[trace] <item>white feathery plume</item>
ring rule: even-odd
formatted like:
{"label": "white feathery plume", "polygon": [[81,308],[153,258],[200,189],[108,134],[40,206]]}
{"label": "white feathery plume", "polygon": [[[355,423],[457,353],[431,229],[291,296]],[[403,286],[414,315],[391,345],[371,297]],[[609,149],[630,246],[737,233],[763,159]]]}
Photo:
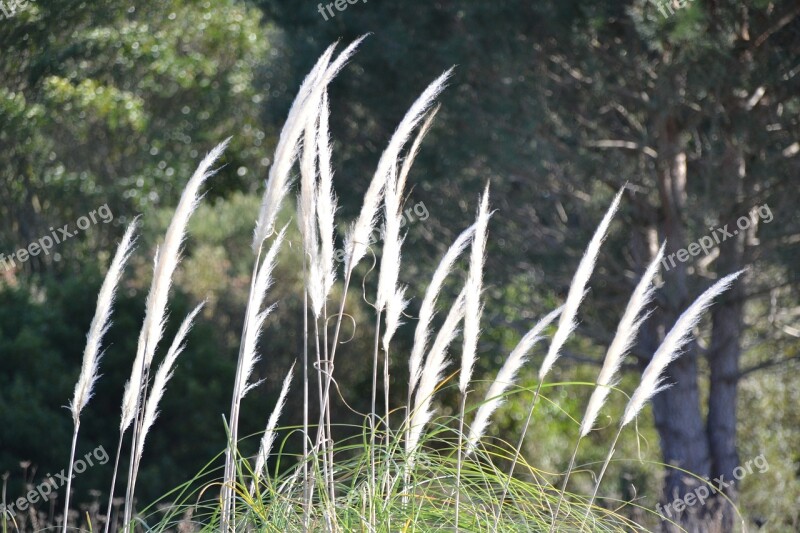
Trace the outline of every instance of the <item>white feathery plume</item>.
{"label": "white feathery plume", "polygon": [[409,435],[405,450],[410,454],[414,452],[419,441],[424,427],[430,420],[433,414],[432,405],[433,396],[437,385],[443,377],[444,371],[448,364],[447,351],[450,344],[458,333],[458,324],[464,316],[465,289],[463,288],[456,301],[453,305],[435,339],[426,359],[424,369],[414,401],[414,407],[409,420]]}
{"label": "white feathery plume", "polygon": [[166,385],[172,376],[175,363],[178,357],[183,351],[185,347],[184,341],[193,324],[194,320],[206,302],[202,302],[191,311],[184,320],[175,336],[166,356],[156,372],[151,391],[145,405],[141,434],[136,451],[137,463],[140,461],[142,454],[146,437],[150,429],[158,416],[158,406],[165,391]]}
{"label": "white feathery plume", "polygon": [[560,317],[557,330],[549,347],[548,352],[539,370],[539,375],[540,382],[544,379],[560,355],[560,350],[577,325],[576,317],[579,306],[585,294],[585,288],[592,274],[600,247],[606,236],[609,225],[619,205],[624,186],[618,193],[594,234],[581,260],[571,283],[564,306],[564,310]]}
{"label": "white feathery plume", "polygon": [[[146,333],[145,328],[141,328],[137,345],[137,353],[129,380],[125,383],[122,403],[121,408],[120,431],[124,433],[133,421],[138,409],[140,391],[139,390],[142,380],[143,365]],[[158,260],[158,249],[156,249],[154,260],[154,270]]]}
{"label": "white feathery plume", "polygon": [[[391,334],[383,337],[384,357],[384,384],[385,424],[389,426],[389,371],[390,365],[388,348],[390,339],[399,324],[400,315],[405,304],[401,294],[398,300],[398,282],[400,270],[402,244],[404,239],[400,234],[402,219],[402,197],[403,191],[398,189],[397,170],[399,149],[390,163],[384,187],[384,210],[383,249],[381,258],[375,306],[376,314],[376,336],[380,333],[380,316],[383,311],[387,309],[387,332],[391,328]],[[371,412],[376,413],[375,402],[377,386],[378,352],[378,337],[375,341],[373,385],[372,392],[372,407]],[[375,457],[374,450],[371,450],[370,458],[373,486],[376,482]]]}
{"label": "white feathery plume", "polygon": [[400,254],[403,240],[400,236],[400,230],[402,222],[402,208],[401,203],[408,174],[421,144],[438,109],[438,105],[428,114],[418,132],[411,147],[406,155],[399,177],[395,181],[394,174],[396,168],[392,166],[392,175],[388,181],[384,200],[385,210],[384,245],[376,306],[380,310],[386,307],[386,332],[383,337],[383,345],[384,351],[388,351],[388,347],[393,336],[400,324],[400,318],[408,303],[404,298],[406,288],[397,286],[399,276]]}
{"label": "white feathery plume", "polygon": [[391,341],[398,328],[402,323],[401,319],[403,313],[409,302],[405,297],[407,286],[399,286],[394,295],[389,301],[386,308],[385,331],[382,340],[382,347],[387,353]]}
{"label": "white feathery plume", "polygon": [[298,203],[298,223],[307,259],[312,260],[318,254],[317,237],[316,204],[317,183],[316,172],[316,115],[310,115],[304,131],[304,138],[300,165],[301,175],[300,193]]}
{"label": "white feathery plume", "polygon": [[552,311],[544,317],[528,332],[522,338],[511,352],[486,394],[484,402],[480,406],[472,423],[467,441],[467,454],[471,453],[476,447],[487,427],[491,416],[504,402],[503,395],[514,382],[520,369],[527,359],[527,355],[541,338],[541,334],[546,327],[550,325],[563,310],[563,306]]}
{"label": "white feathery plume", "polygon": [[101,356],[100,349],[103,338],[109,326],[109,321],[115,297],[116,290],[135,241],[134,233],[138,223],[137,216],[127,228],[116,252],[102,285],[98,295],[95,313],[87,335],[87,341],[84,352],[81,372],[74,391],[74,396],[70,406],[74,422],[78,422],[80,414],[91,398],[94,385],[98,377],[98,367]]}
{"label": "white feathery plume", "polygon": [[478,211],[476,223],[476,229],[472,244],[469,270],[466,282],[463,349],[461,369],[459,379],[459,389],[462,394],[466,392],[473,372],[476,356],[478,339],[480,332],[480,321],[483,309],[481,302],[482,286],[488,223],[489,219],[489,184],[487,183]]}
{"label": "white feathery plume", "polygon": [[209,168],[221,155],[230,141],[229,137],[208,153],[186,185],[164,239],[156,254],[153,277],[147,299],[145,315],[131,377],[125,387],[123,402],[123,413],[121,424],[123,430],[129,426],[139,409],[139,397],[144,377],[152,362],[158,343],[162,337],[168,296],[174,272],[180,260],[181,248],[189,219],[196,208],[200,198],[199,191],[205,181],[215,173]]}
{"label": "white feathery plume", "polygon": [[436,305],[440,291],[455,262],[475,233],[476,226],[472,225],[461,233],[450,247],[438,265],[428,286],[420,308],[418,323],[415,332],[414,342],[409,360],[410,374],[409,394],[413,392],[421,376],[423,359],[430,333],[430,325],[436,310]]}
{"label": "white feathery plume", "polygon": [[250,493],[252,495],[265,466],[275,440],[277,423],[286,401],[290,386],[295,364],[293,363],[285,378],[276,404],[268,420],[265,431],[262,437],[259,451],[257,457],[255,467],[253,471],[254,477]]}
{"label": "white feathery plume", "polygon": [[314,87],[324,79],[324,72],[328,65],[335,48],[335,43],[328,47],[305,78],[290,108],[287,119],[280,134],[268,175],[266,186],[254,231],[253,250],[257,251],[265,239],[272,233],[280,205],[289,188],[289,174],[297,156],[297,146],[308,116],[307,109],[317,105],[311,94]]}
{"label": "white feathery plume", "polygon": [[324,289],[324,279],[320,274],[322,267],[317,229],[318,225],[317,214],[317,170],[316,166],[317,152],[316,142],[318,133],[316,124],[317,116],[312,114],[308,120],[305,130],[302,155],[300,164],[301,174],[301,180],[300,193],[297,204],[298,214],[298,223],[302,239],[304,252],[309,265],[306,283],[311,303],[311,307],[315,317],[319,318],[323,308],[325,298]]}
{"label": "white feathery plume", "polygon": [[403,163],[398,180],[397,190],[403,191],[411,168],[419,151],[421,144],[431,127],[434,119],[441,106],[437,104],[432,110],[428,112],[426,117],[418,132],[412,145],[406,154]]}
{"label": "white feathery plume", "polygon": [[317,214],[319,226],[320,242],[320,254],[318,266],[320,270],[317,274],[323,279],[323,293],[326,298],[334,285],[336,275],[336,266],[334,261],[335,231],[335,223],[334,219],[337,207],[337,200],[332,186],[333,173],[331,163],[331,145],[329,129],[329,118],[330,112],[327,92],[324,91],[319,119],[319,127],[317,141],[319,172],[319,182],[316,196],[317,200]]}
{"label": "white feathery plume", "polygon": [[[427,134],[440,107],[438,104],[428,113],[404,159],[400,174],[397,180],[397,184],[396,188],[398,200],[402,198],[405,187],[410,170],[418,153],[422,142]],[[386,332],[383,337],[383,346],[386,351],[394,334],[401,323],[400,319],[409,301],[404,298],[406,287],[398,287],[394,298],[389,298],[386,307]],[[387,233],[389,231],[387,222]],[[398,210],[398,215],[401,216]]]}
{"label": "white feathery plume", "polygon": [[655,290],[653,282],[665,250],[663,243],[655,258],[648,267],[636,287],[628,303],[625,311],[620,321],[614,338],[609,346],[605,359],[597,380],[597,385],[590,398],[580,429],[580,438],[585,437],[591,432],[600,410],[604,404],[612,388],[617,382],[616,376],[625,357],[635,341],[641,326],[650,316],[649,312],[642,314],[643,309],[652,301]]}
{"label": "white feathery plume", "polygon": [[302,83],[299,91],[290,109],[287,119],[280,135],[270,170],[255,229],[252,247],[255,253],[264,240],[272,234],[280,205],[288,190],[289,184],[289,174],[297,155],[297,144],[309,117],[318,111],[321,93],[352,55],[364,37],[360,37],[344,50],[332,64],[330,61],[336,44],[331,45],[322,55]]}
{"label": "white feathery plume", "polygon": [[633,420],[648,401],[659,392],[669,386],[663,384],[664,377],[663,373],[667,366],[681,354],[684,347],[690,340],[694,326],[698,323],[703,313],[712,303],[715,298],[727,289],[745,270],[741,270],[725,277],[718,281],[703,293],[677,320],[656,351],[647,367],[643,373],[640,384],[631,397],[623,416],[621,427],[625,426]]}
{"label": "white feathery plume", "polygon": [[628,403],[619,427],[596,481],[593,494],[587,505],[582,524],[588,520],[592,506],[607,468],[615,452],[615,446],[625,426],[632,422],[647,402],[659,392],[670,386],[663,384],[664,377],[663,373],[670,363],[680,356],[685,346],[690,340],[694,326],[696,326],[705,310],[710,306],[714,299],[728,288],[744,271],[742,270],[721,279],[708,289],[699,297],[682,313],[657,349],[648,365],[643,372],[641,381]]}
{"label": "white feathery plume", "polygon": [[383,251],[381,259],[376,302],[376,312],[382,312],[396,293],[400,269],[402,243],[403,239],[400,235],[402,215],[401,196],[403,191],[397,190],[396,166],[393,165],[386,183],[384,199],[385,208],[384,217]]}
{"label": "white feathery plume", "polygon": [[169,290],[171,286],[173,274],[180,260],[181,250],[188,222],[200,200],[200,189],[205,181],[216,172],[209,170],[229,144],[230,137],[209,152],[188,182],[183,192],[162,244],[159,248],[158,257],[147,302],[145,319],[148,334],[146,340],[145,363],[147,368],[151,364],[155,351],[163,333],[164,321]]}
{"label": "white feathery plume", "polygon": [[351,272],[366,253],[369,237],[373,230],[375,225],[380,201],[383,194],[386,181],[389,177],[392,168],[396,163],[400,152],[411,133],[423,117],[432,102],[444,88],[446,82],[452,71],[452,67],[431,83],[412,105],[398,126],[387,147],[380,158],[376,171],[365,195],[360,215],[353,225],[346,238],[346,258],[345,265],[346,271]]}
{"label": "white feathery plume", "polygon": [[260,247],[263,243],[259,243],[259,249],[254,268],[246,309],[232,398],[229,422],[229,439],[225,457],[225,465],[221,495],[222,504],[221,517],[221,528],[226,531],[230,528],[235,529],[230,522],[233,511],[233,486],[235,475],[236,449],[238,445],[238,427],[241,402],[248,392],[261,383],[248,384],[255,364],[259,359],[257,349],[258,342],[264,322],[275,306],[262,310],[267,291],[272,283],[272,274],[279,249],[284,239],[288,223],[277,235],[266,255],[259,265],[261,252]]}
{"label": "white feathery plume", "polygon": [[485,253],[489,214],[488,208],[489,194],[489,182],[487,184],[477,212],[476,229],[471,246],[470,263],[465,288],[465,300],[464,331],[460,371],[458,384],[461,397],[459,416],[456,486],[457,492],[455,506],[456,525],[454,529],[459,530],[460,508],[460,493],[459,488],[461,481],[463,455],[464,421],[468,387],[471,380],[477,355],[477,345],[480,332],[480,321],[483,311],[481,299],[483,288],[483,270],[485,259]]}
{"label": "white feathery plume", "polygon": [[285,225],[275,239],[260,266],[255,278],[248,303],[246,312],[244,337],[242,343],[242,353],[240,363],[241,370],[237,375],[237,379],[234,388],[234,393],[237,403],[257,384],[248,384],[249,379],[256,362],[260,360],[257,350],[258,341],[264,322],[273,309],[273,305],[263,310],[267,292],[273,283],[272,274],[280,247],[284,239],[287,227]]}
{"label": "white feathery plume", "polygon": [[[133,235],[137,222],[137,216],[128,227],[119,246],[99,292],[97,301],[96,310],[87,337],[87,343],[85,348],[81,371],[70,406],[74,424],[67,480],[67,484],[64,507],[64,516],[67,516],[69,509],[74,460],[80,424],[80,414],[92,396],[92,390],[98,377],[97,373],[99,363],[102,338],[107,330],[116,290],[125,264],[130,256],[133,239]],[[66,533],[68,520],[64,520],[62,533]]]}
{"label": "white feathery plume", "polygon": [[418,322],[415,331],[414,342],[409,360],[409,397],[413,392],[421,377],[423,357],[426,349],[430,333],[430,325],[436,310],[436,305],[439,294],[445,280],[452,269],[454,263],[463,251],[475,232],[475,225],[473,224],[459,235],[450,247],[440,262],[426,290],[420,309]]}

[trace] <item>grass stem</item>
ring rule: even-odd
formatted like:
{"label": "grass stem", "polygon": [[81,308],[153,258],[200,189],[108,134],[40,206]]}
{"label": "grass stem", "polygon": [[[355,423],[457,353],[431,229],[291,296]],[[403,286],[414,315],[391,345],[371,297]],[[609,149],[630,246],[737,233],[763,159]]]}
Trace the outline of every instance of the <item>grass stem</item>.
{"label": "grass stem", "polygon": [[120,459],[122,446],[124,437],[124,431],[120,431],[117,450],[115,458],[114,468],[113,472],[111,485],[109,493],[109,499],[106,517],[106,521],[104,531],[104,533],[109,533],[109,529],[111,521],[111,517],[114,493],[115,493],[115,486],[118,472],[118,468]]}
{"label": "grass stem", "polygon": [[499,521],[501,510],[508,492],[510,482],[517,464],[528,428],[530,424],[541,389],[543,383],[541,380],[536,388],[520,438],[518,445],[517,445],[508,476],[505,482],[501,497],[498,503],[498,511],[495,517],[496,521]]}
{"label": "grass stem", "polygon": [[579,531],[583,531],[584,526],[590,515],[592,506],[596,498],[601,482],[615,451],[615,447],[625,425],[621,425],[618,430],[609,450],[608,454],[605,460],[597,479],[591,499],[588,503],[586,513],[581,524]]}
{"label": "grass stem", "polygon": [[564,478],[560,492],[558,502],[554,513],[550,530],[550,533],[554,533],[560,508],[563,501],[567,485],[572,469],[573,469],[582,437],[578,437],[576,444],[567,469]]}
{"label": "grass stem", "polygon": [[80,425],[79,421],[75,421],[71,447],[70,457],[68,469],[67,485],[66,489],[64,509],[64,513],[62,533],[66,533],[68,524],[70,496],[73,473],[73,466],[79,429]]}

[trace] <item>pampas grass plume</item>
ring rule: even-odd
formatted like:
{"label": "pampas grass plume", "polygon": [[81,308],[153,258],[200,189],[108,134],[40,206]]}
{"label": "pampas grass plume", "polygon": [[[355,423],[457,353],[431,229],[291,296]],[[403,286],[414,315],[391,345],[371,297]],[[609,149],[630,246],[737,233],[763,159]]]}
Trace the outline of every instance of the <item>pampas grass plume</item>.
{"label": "pampas grass plume", "polygon": [[248,383],[252,371],[259,358],[257,351],[257,346],[263,324],[272,310],[272,306],[262,310],[268,289],[272,284],[272,273],[276,263],[276,259],[287,230],[285,226],[277,235],[259,268],[251,292],[247,307],[245,331],[242,347],[240,371],[237,375],[234,393],[237,400],[241,400],[255,385]]}
{"label": "pampas grass plume", "polygon": [[615,336],[610,345],[597,380],[597,385],[590,398],[580,429],[580,437],[584,437],[591,432],[597,417],[609,394],[611,389],[616,383],[616,375],[627,353],[634,343],[641,326],[649,316],[649,312],[642,315],[642,311],[652,300],[655,290],[653,280],[658,270],[665,248],[663,243],[656,256],[646,270],[636,287],[629,301],[617,329]]}
{"label": "pampas grass plume", "polygon": [[410,373],[409,384],[409,396],[412,394],[418,383],[421,375],[423,358],[430,334],[430,325],[435,313],[438,297],[445,280],[451,271],[454,263],[461,254],[474,234],[476,227],[472,225],[461,233],[449,248],[437,267],[424,295],[420,309],[418,322],[415,331],[413,347],[409,359],[409,369]]}
{"label": "pampas grass plume", "polygon": [[158,406],[165,391],[168,382],[172,376],[175,363],[178,357],[183,351],[185,347],[184,341],[193,324],[194,320],[203,307],[205,301],[194,308],[184,320],[175,336],[166,356],[156,372],[151,391],[146,403],[145,408],[140,439],[136,451],[138,462],[141,458],[147,434],[158,416]]}
{"label": "pampas grass plume", "polygon": [[527,360],[527,356],[530,351],[541,338],[542,333],[546,327],[550,325],[563,310],[563,305],[545,316],[529,331],[525,334],[512,351],[501,368],[487,392],[484,401],[478,409],[470,429],[470,433],[467,442],[467,453],[471,453],[476,448],[479,441],[484,434],[491,416],[504,403],[503,395],[515,381],[519,370]]}
{"label": "pampas grass plume", "polygon": [[334,260],[334,247],[335,223],[334,219],[337,207],[337,200],[332,186],[333,173],[331,163],[331,145],[329,127],[329,118],[330,112],[327,92],[324,91],[319,118],[317,143],[319,172],[319,181],[317,193],[317,215],[319,227],[320,251],[317,275],[322,277],[323,293],[326,298],[330,292],[336,279],[336,268]]}
{"label": "pampas grass plume", "polygon": [[399,327],[402,323],[401,319],[402,315],[410,300],[405,299],[405,294],[408,287],[402,286],[397,288],[395,293],[387,305],[385,323],[385,332],[382,338],[382,346],[384,351],[388,351],[391,340]]}
{"label": "pampas grass plume", "polygon": [[200,197],[199,192],[202,185],[213,173],[210,169],[212,164],[220,157],[230,141],[229,137],[208,153],[186,185],[164,239],[156,254],[153,278],[146,302],[146,310],[131,377],[125,387],[122,410],[121,427],[123,431],[129,426],[139,409],[139,398],[143,384],[144,377],[151,364],[157,346],[163,334],[168,294],[171,286],[173,274],[180,260],[181,248],[189,219],[196,208]]}
{"label": "pampas grass plume", "polygon": [[284,380],[282,386],[277,402],[268,420],[265,431],[262,437],[259,451],[257,457],[254,472],[254,481],[251,490],[251,495],[265,467],[276,437],[276,431],[277,423],[286,401],[290,386],[295,364],[293,363]]}
{"label": "pampas grass plume", "polygon": [[668,365],[680,355],[684,347],[690,340],[693,329],[699,321],[703,313],[712,303],[714,299],[726,290],[745,270],[741,270],[725,277],[718,281],[703,293],[677,320],[657,350],[643,373],[640,384],[631,397],[623,416],[621,427],[626,426],[635,418],[647,402],[660,391],[668,387],[663,384],[664,378],[663,374]]}
{"label": "pampas grass plume", "polygon": [[585,288],[592,274],[600,247],[605,238],[610,223],[618,208],[624,187],[618,193],[594,234],[581,260],[571,283],[563,311],[560,317],[557,330],[549,347],[548,352],[539,370],[539,378],[542,382],[560,355],[561,348],[577,326],[576,314],[585,294]]}
{"label": "pampas grass plume", "polygon": [[452,67],[431,83],[412,105],[398,126],[387,147],[380,158],[376,171],[365,194],[360,214],[347,236],[346,245],[347,252],[345,266],[346,270],[351,272],[366,253],[369,236],[375,225],[380,201],[383,194],[386,181],[390,176],[391,169],[396,164],[400,151],[413,130],[422,119],[424,114],[444,87],[452,72]]}
{"label": "pampas grass plume", "polygon": [[308,119],[318,108],[322,92],[353,54],[365,37],[361,37],[346,48],[333,63],[330,62],[336,44],[331,45],[322,55],[302,83],[298,93],[290,109],[289,114],[280,135],[270,170],[255,229],[252,247],[255,253],[266,238],[273,234],[275,221],[282,201],[289,189],[289,174],[297,155],[297,144]]}
{"label": "pampas grass plume", "polygon": [[100,348],[103,337],[107,330],[117,288],[125,266],[130,256],[135,239],[134,235],[138,222],[138,216],[128,226],[120,243],[98,294],[96,309],[87,337],[87,341],[84,352],[81,372],[74,391],[74,396],[70,406],[74,422],[77,423],[81,412],[91,398],[94,385],[98,377],[98,367],[101,356]]}
{"label": "pampas grass plume", "polygon": [[116,290],[125,265],[130,255],[133,242],[133,234],[137,224],[138,216],[128,227],[116,252],[98,295],[96,310],[87,337],[87,342],[84,353],[81,372],[75,388],[74,395],[69,407],[72,415],[74,424],[68,471],[68,478],[65,497],[62,533],[66,533],[68,522],[68,515],[71,491],[72,474],[80,423],[80,413],[91,398],[94,385],[98,377],[98,370],[100,355],[100,349],[102,338],[107,330]]}
{"label": "pampas grass plume", "polygon": [[487,183],[478,211],[475,234],[473,238],[468,276],[466,281],[464,331],[462,362],[459,380],[459,389],[462,394],[466,392],[473,370],[476,357],[478,338],[480,334],[480,321],[483,309],[481,302],[482,287],[488,224],[490,215],[488,210],[489,194],[489,186]]}
{"label": "pampas grass plume", "polygon": [[424,426],[431,420],[433,413],[431,407],[434,393],[437,385],[441,380],[448,363],[447,356],[448,347],[458,333],[458,324],[464,316],[465,289],[462,289],[446,318],[433,343],[426,359],[424,369],[415,398],[413,410],[409,420],[410,434],[407,444],[407,453],[413,453],[420,439]]}
{"label": "pampas grass plume", "polygon": [[336,45],[333,44],[322,54],[304,80],[290,108],[287,119],[280,134],[273,158],[273,163],[269,171],[266,186],[254,231],[254,237],[252,245],[253,251],[257,252],[262,243],[273,232],[275,220],[283,199],[289,190],[289,174],[297,156],[297,145],[306,123],[311,108],[319,103],[314,101],[311,94],[314,88],[324,77],[324,71],[328,65]]}
{"label": "pampas grass plume", "polygon": [[220,157],[230,142],[229,137],[209,152],[188,182],[183,192],[162,244],[159,248],[158,257],[147,302],[145,320],[147,331],[145,357],[146,367],[149,367],[158,344],[162,336],[168,296],[173,274],[180,260],[181,249],[189,220],[200,200],[200,189],[205,181],[216,172],[210,170],[215,161]]}
{"label": "pampas grass plume", "polygon": [[397,189],[396,168],[393,167],[386,185],[386,191],[384,201],[385,205],[383,251],[379,275],[376,305],[376,310],[381,313],[386,307],[388,303],[395,295],[400,271],[402,240],[400,233],[402,214],[401,197],[402,191]]}

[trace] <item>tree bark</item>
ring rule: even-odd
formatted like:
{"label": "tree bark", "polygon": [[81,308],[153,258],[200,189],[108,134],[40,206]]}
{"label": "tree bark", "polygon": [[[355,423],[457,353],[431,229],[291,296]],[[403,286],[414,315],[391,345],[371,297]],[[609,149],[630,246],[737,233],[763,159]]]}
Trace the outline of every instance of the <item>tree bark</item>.
{"label": "tree bark", "polygon": [[[737,387],[739,371],[740,342],[743,320],[743,299],[745,287],[744,280],[739,279],[719,300],[712,309],[712,322],[711,343],[707,356],[710,372],[709,408],[707,418],[707,436],[711,453],[711,477],[724,483],[735,482],[725,487],[720,483],[714,483],[728,499],[720,495],[714,495],[708,503],[710,509],[714,514],[713,521],[725,531],[733,531],[735,512],[730,501],[736,502],[738,493],[734,471],[740,464],[736,446],[737,408]],[[716,271],[720,276],[742,269],[746,243],[746,233],[738,230],[737,234],[721,243]],[[745,176],[745,165],[741,150],[737,148],[731,148],[730,164],[724,165],[737,180],[735,187],[737,200],[742,198],[742,183]],[[737,201],[724,221],[731,228],[735,228],[737,219],[748,207]]]}
{"label": "tree bark", "polygon": [[[663,462],[675,468],[667,468],[662,499],[665,531],[679,530],[668,521],[675,522],[688,531],[703,531],[703,517],[693,508],[680,513],[669,505],[678,498],[682,498],[696,487],[695,478],[683,473],[679,468],[703,477],[710,473],[709,448],[705,433],[705,425],[700,408],[697,369],[697,348],[695,342],[690,342],[680,357],[666,370],[666,380],[673,385],[653,398],[653,412],[655,424],[660,437]],[[687,246],[683,217],[687,179],[686,154],[681,142],[681,131],[674,116],[666,115],[659,133],[659,194],[663,218],[662,227],[663,236],[667,241],[666,258]],[[648,351],[652,354],[666,332],[690,302],[685,262],[668,260],[662,271],[665,282],[663,292],[666,303],[661,313],[651,323],[648,339],[651,345]]]}

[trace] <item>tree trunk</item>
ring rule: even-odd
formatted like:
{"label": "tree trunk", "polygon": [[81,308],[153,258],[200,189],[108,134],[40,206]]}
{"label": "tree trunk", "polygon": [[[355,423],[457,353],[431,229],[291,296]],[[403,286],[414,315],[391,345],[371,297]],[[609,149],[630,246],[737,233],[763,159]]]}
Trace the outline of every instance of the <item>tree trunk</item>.
{"label": "tree trunk", "polygon": [[[704,511],[696,506],[674,508],[676,499],[682,499],[698,485],[696,479],[680,471],[685,470],[702,477],[710,474],[710,458],[703,417],[700,408],[697,369],[697,347],[694,341],[687,345],[683,354],[666,370],[666,381],[673,385],[656,396],[653,401],[653,412],[655,424],[660,437],[663,462],[675,468],[667,468],[660,512],[665,519],[663,525],[664,531],[680,531],[671,521],[692,532],[706,532]],[[664,119],[659,132],[659,193],[663,219],[662,228],[663,236],[667,241],[666,258],[687,246],[682,212],[686,196],[686,154],[680,140],[681,132],[674,117],[668,115]],[[652,354],[666,332],[690,302],[685,263],[667,259],[667,267],[663,268],[665,305],[649,324],[646,335],[648,352]]]}
{"label": "tree trunk", "polygon": [[[715,304],[712,311],[712,328],[710,348],[707,355],[710,371],[709,409],[707,419],[707,436],[712,457],[711,468],[711,478],[719,481],[713,484],[732,501],[736,502],[738,491],[734,471],[740,465],[736,446],[737,392],[743,307],[744,281],[739,279]],[[721,242],[716,271],[720,277],[743,268],[746,233],[740,231],[734,237]],[[723,531],[733,531],[735,512],[729,500],[716,494],[707,504],[714,515],[714,520]],[[736,198],[742,198],[742,182],[745,172],[744,160],[739,149],[735,149],[735,155],[730,158],[733,165],[727,165],[731,175],[738,178]],[[737,201],[730,213],[722,222],[735,229],[737,219],[748,207]]]}

